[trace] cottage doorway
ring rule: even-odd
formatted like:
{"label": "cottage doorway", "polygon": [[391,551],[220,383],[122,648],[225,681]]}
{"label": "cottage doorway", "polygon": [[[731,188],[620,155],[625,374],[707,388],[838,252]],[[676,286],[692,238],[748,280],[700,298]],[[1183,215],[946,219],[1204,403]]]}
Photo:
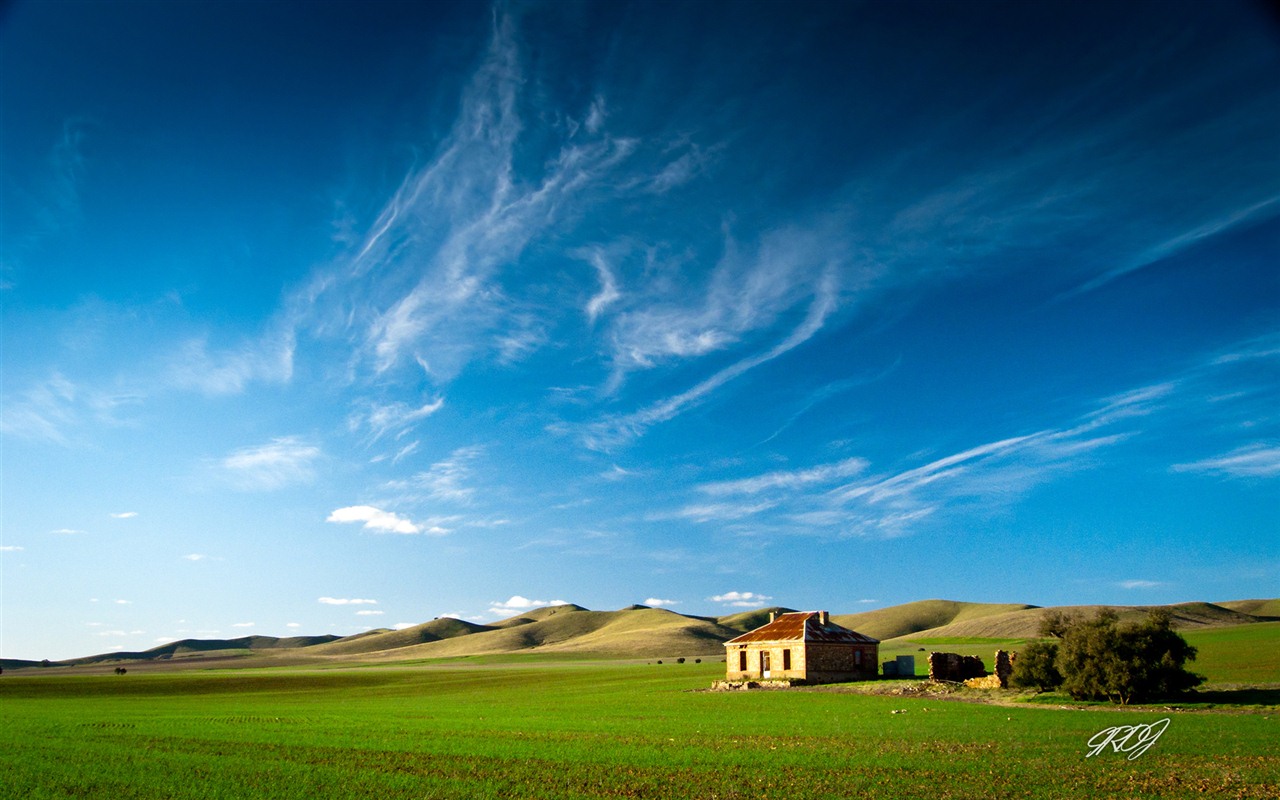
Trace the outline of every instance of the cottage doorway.
{"label": "cottage doorway", "polygon": [[770,653],[766,651],[761,653],[761,674],[762,678],[768,678],[771,676]]}

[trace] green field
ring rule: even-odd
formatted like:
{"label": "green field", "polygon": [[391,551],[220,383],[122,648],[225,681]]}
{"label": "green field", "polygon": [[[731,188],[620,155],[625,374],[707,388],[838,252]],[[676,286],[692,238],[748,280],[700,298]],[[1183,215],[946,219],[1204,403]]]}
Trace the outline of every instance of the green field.
{"label": "green field", "polygon": [[[765,797],[1221,797],[1274,798],[1280,782],[1280,714],[1274,706],[1245,713],[1168,712],[1162,709],[1068,710],[1038,705],[1004,706],[821,690],[698,692],[723,673],[721,664],[522,663],[480,664],[461,661],[433,666],[324,670],[244,670],[89,676],[0,677],[0,796],[8,798],[98,798]],[[1169,728],[1148,752],[1132,762],[1113,752],[1085,759],[1087,739],[1105,727],[1149,722],[1171,716]]]}

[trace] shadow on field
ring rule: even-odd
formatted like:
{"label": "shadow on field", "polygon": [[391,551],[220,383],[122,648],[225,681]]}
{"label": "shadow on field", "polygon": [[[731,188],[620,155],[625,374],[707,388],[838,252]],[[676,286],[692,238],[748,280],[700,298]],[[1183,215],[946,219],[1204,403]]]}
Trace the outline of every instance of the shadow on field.
{"label": "shadow on field", "polygon": [[1280,705],[1280,688],[1241,687],[1239,688],[1224,688],[1199,691],[1187,694],[1183,699],[1190,702],[1232,705]]}

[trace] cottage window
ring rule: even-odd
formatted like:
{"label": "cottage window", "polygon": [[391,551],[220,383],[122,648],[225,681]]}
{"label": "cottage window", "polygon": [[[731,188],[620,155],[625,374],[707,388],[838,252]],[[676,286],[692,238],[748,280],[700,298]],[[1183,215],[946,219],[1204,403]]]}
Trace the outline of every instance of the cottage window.
{"label": "cottage window", "polygon": [[862,660],[863,652],[860,650],[855,650],[855,665],[860,666],[862,665]]}
{"label": "cottage window", "polygon": [[744,649],[740,649],[738,653],[739,657],[739,672],[747,672],[747,651]]}
{"label": "cottage window", "polygon": [[791,669],[791,653],[790,649],[784,649],[782,655],[783,653],[783,670],[786,671]]}

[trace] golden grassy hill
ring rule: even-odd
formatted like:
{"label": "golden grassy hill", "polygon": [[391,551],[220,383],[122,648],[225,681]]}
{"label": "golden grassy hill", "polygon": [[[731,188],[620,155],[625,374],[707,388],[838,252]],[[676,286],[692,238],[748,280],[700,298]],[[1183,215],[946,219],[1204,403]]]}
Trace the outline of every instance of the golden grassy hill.
{"label": "golden grassy hill", "polygon": [[[402,630],[379,629],[341,638],[332,635],[279,638],[259,635],[228,640],[182,640],[141,652],[117,652],[56,662],[58,666],[88,668],[113,662],[140,666],[196,668],[203,664],[250,666],[264,662],[298,664],[332,661],[360,663],[519,653],[577,654],[595,657],[652,658],[722,656],[725,641],[767,623],[771,612],[788,612],[786,608],[757,609],[720,617],[689,616],[663,609],[635,605],[616,611],[591,611],[573,604],[535,609],[489,625],[442,617]],[[1041,608],[1024,604],[996,604],[925,600],[873,611],[832,616],[837,623],[879,639],[1022,639],[1038,637],[1042,617],[1051,610],[1090,616],[1105,606]],[[1187,603],[1163,607],[1173,614],[1175,626],[1183,630],[1263,622],[1280,617],[1280,600],[1244,600],[1221,603]],[[1112,607],[1123,620],[1138,620],[1152,607]],[[30,668],[37,662],[5,660],[3,668]]]}
{"label": "golden grassy hill", "polygon": [[342,638],[335,641],[314,646],[306,651],[310,655],[322,655],[329,656],[359,654],[390,650],[467,635],[492,629],[490,627],[448,617],[443,617],[412,627],[398,630],[380,629]]}
{"label": "golden grassy hill", "polygon": [[1280,619],[1280,599],[1253,599],[1221,602],[1216,604],[1218,605],[1239,612],[1259,617]]}
{"label": "golden grassy hill", "polygon": [[782,607],[772,607],[768,608],[756,609],[716,618],[706,618],[721,626],[735,631],[739,633],[744,633],[755,629],[769,623],[771,614],[793,613],[794,609]]}
{"label": "golden grassy hill", "polygon": [[739,633],[708,621],[684,616],[667,610],[641,607],[618,611],[591,611],[575,606],[559,606],[501,622],[467,635],[364,653],[365,657],[378,660],[393,660],[499,654],[520,652],[571,653],[628,657],[660,657],[674,655],[722,655],[722,642]]}
{"label": "golden grassy hill", "polygon": [[[1122,622],[1139,621],[1155,606],[1135,606],[1129,607],[1092,605],[1048,608],[1030,607],[998,614],[990,614],[975,618],[962,619],[937,627],[907,634],[906,639],[951,638],[1035,638],[1039,636],[1040,623],[1045,614],[1054,611],[1091,617],[1104,607],[1116,611]],[[1197,602],[1163,606],[1172,613],[1175,628],[1181,629],[1242,624],[1261,621],[1256,617],[1214,604]]]}
{"label": "golden grassy hill", "polygon": [[530,610],[509,618],[490,624],[489,628],[509,628],[541,621],[556,615],[571,612],[589,611],[587,608],[574,604],[560,604]]}
{"label": "golden grassy hill", "polygon": [[845,627],[882,640],[928,631],[955,623],[985,619],[993,616],[1020,612],[1037,608],[1026,604],[998,604],[976,603],[933,599],[913,602],[887,608],[853,614],[833,615],[832,620]]}

